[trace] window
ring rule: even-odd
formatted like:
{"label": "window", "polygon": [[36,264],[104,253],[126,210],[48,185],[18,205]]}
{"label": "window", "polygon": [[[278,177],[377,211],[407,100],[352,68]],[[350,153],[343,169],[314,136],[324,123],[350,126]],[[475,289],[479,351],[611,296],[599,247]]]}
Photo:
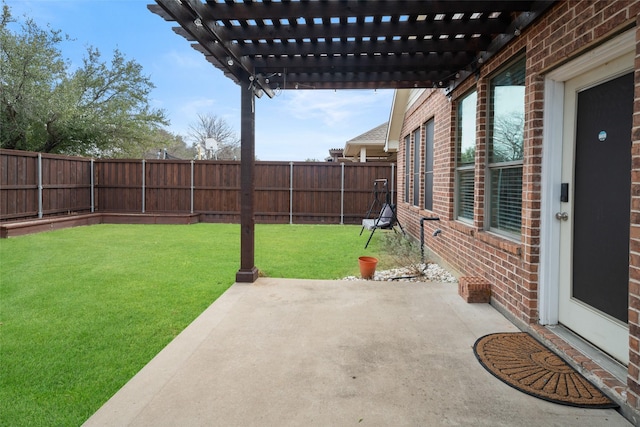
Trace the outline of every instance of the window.
{"label": "window", "polygon": [[472,221],[474,212],[474,187],[476,140],[476,120],[477,92],[473,91],[460,100],[458,105],[456,141],[457,163],[456,177],[457,182],[456,211],[457,218],[464,221]]}
{"label": "window", "polygon": [[410,202],[410,188],[411,168],[410,170],[411,162],[411,145],[410,141],[411,141],[410,135],[405,136],[405,188],[404,201],[408,203]]}
{"label": "window", "polygon": [[522,58],[492,79],[490,87],[490,115],[488,157],[489,165],[489,228],[494,231],[504,233],[513,237],[519,236],[521,229],[522,184],[522,175],[524,131],[525,58]]}
{"label": "window", "polygon": [[413,194],[413,206],[419,206],[420,184],[420,144],[421,140],[420,135],[420,127],[413,132]]}
{"label": "window", "polygon": [[428,210],[433,210],[433,174],[434,152],[433,154],[434,146],[434,120],[432,119],[425,124],[425,145],[424,186],[424,208]]}

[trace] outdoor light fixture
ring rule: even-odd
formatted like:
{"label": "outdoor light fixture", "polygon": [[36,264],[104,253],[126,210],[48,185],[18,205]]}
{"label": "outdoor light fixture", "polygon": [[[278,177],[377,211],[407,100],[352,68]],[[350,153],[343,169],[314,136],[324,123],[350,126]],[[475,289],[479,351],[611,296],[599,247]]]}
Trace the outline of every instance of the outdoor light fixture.
{"label": "outdoor light fixture", "polygon": [[230,57],[227,58],[227,63],[229,66],[233,66],[234,64],[234,62],[232,58]]}
{"label": "outdoor light fixture", "polygon": [[194,24],[199,27],[202,27],[202,22],[200,18],[196,18],[194,21]]}

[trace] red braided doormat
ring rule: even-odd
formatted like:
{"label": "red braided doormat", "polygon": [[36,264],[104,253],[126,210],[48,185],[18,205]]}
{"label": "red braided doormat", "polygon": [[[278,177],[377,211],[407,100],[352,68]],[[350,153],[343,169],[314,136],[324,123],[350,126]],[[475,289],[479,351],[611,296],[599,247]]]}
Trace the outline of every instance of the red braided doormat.
{"label": "red braided doormat", "polygon": [[606,396],[583,376],[575,370],[562,359],[527,333],[496,333],[479,338],[474,345],[474,352],[479,361],[490,373],[510,386],[528,394],[552,402],[572,406],[586,408],[615,408],[619,406]]}

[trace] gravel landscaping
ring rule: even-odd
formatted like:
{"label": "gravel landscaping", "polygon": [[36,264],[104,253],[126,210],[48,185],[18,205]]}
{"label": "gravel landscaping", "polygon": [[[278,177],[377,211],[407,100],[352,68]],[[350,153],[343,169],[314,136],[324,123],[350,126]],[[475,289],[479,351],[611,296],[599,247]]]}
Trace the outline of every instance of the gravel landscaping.
{"label": "gravel landscaping", "polygon": [[[400,281],[423,282],[431,281],[434,282],[445,282],[454,283],[458,281],[451,273],[435,263],[429,263],[427,264],[420,264],[416,266],[406,267],[380,271],[376,271],[373,280],[376,281]],[[362,280],[357,276],[347,276],[342,280]]]}

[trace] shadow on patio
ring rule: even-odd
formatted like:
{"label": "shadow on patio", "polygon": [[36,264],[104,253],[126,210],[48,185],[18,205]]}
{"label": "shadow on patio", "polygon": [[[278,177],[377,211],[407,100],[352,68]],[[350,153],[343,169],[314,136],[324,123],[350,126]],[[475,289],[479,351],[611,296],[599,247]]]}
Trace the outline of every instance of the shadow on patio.
{"label": "shadow on patio", "polygon": [[261,278],[254,284],[235,284],[213,304],[86,422],[86,426],[115,425],[157,426],[196,425],[208,426],[393,425],[465,425],[508,426],[512,425],[617,426],[631,425],[614,410],[581,409],[545,402],[510,388],[485,371],[476,360],[472,348],[476,339],[491,332],[517,331],[516,327],[488,304],[467,304],[458,296],[456,284],[358,281],[323,281]]}

